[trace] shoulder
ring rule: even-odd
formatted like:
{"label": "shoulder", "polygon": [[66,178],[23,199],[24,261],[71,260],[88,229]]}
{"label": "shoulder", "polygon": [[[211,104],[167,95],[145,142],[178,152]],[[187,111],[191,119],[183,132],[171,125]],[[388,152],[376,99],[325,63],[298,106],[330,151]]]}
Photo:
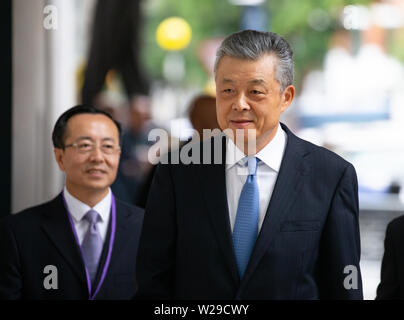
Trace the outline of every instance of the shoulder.
{"label": "shoulder", "polygon": [[344,172],[349,169],[354,170],[354,168],[352,164],[342,157],[334,152],[324,147],[316,145],[297,136],[290,131],[286,126],[282,124],[282,128],[284,129],[287,134],[288,139],[287,146],[293,152],[299,153],[304,157],[308,157],[312,165],[317,169],[324,170],[332,172]]}
{"label": "shoulder", "polygon": [[61,195],[58,195],[57,197],[49,201],[25,209],[18,212],[14,214],[9,215],[0,220],[0,225],[3,227],[10,228],[17,231],[18,230],[33,229],[37,225],[38,225],[41,219],[44,214],[49,214],[58,207],[63,206]]}
{"label": "shoulder", "polygon": [[201,140],[199,136],[191,139],[174,147],[167,153],[160,157],[158,165],[162,166],[167,165],[174,168],[187,169],[194,165],[207,164],[205,165],[216,164],[220,164],[225,159],[226,135],[218,129],[217,129],[211,133],[211,136]]}
{"label": "shoulder", "polygon": [[404,240],[404,215],[402,215],[394,219],[389,222],[386,228],[384,242],[386,247],[388,246],[392,248],[400,248]]}
{"label": "shoulder", "polygon": [[404,215],[402,215],[398,217],[389,222],[389,223],[387,226],[386,234],[387,233],[394,235],[397,234],[402,234],[404,231]]}
{"label": "shoulder", "polygon": [[129,218],[131,219],[138,220],[143,220],[144,213],[144,209],[141,208],[123,201],[115,197],[117,213],[119,214],[123,214]]}

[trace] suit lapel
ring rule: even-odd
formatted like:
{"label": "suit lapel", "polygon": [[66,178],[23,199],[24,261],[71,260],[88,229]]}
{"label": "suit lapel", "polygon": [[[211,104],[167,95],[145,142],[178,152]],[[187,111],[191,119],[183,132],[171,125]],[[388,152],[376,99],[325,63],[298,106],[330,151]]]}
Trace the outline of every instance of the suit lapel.
{"label": "suit lapel", "polygon": [[79,279],[83,281],[86,285],[86,280],[85,271],[79,248],[77,244],[68,218],[68,214],[63,202],[62,196],[60,193],[49,205],[46,212],[43,215],[43,220],[41,226],[46,235],[66,261]]}
{"label": "suit lapel", "polygon": [[[239,284],[239,279],[232,242],[232,238],[229,219],[229,213],[228,209],[226,188],[225,175],[226,144],[226,140],[223,136],[212,138],[212,146],[219,143],[221,144],[222,156],[222,164],[206,164],[196,165],[201,182],[202,190],[202,194],[208,210],[208,214],[211,222],[218,242],[222,251],[225,260],[231,274],[235,282]],[[212,158],[210,163],[214,163]]]}
{"label": "suit lapel", "polygon": [[129,242],[130,241],[127,240],[131,238],[130,234],[131,230],[127,228],[127,220],[130,215],[128,211],[122,209],[120,202],[116,199],[116,226],[114,242],[112,250],[110,265],[110,269],[114,261],[121,261],[117,258],[122,250],[124,249]]}
{"label": "suit lapel", "polygon": [[254,272],[264,254],[271,244],[279,230],[281,222],[284,220],[289,209],[295,201],[299,194],[300,189],[304,180],[304,176],[308,173],[309,167],[305,158],[307,154],[303,148],[297,137],[290,132],[287,127],[282,124],[282,128],[286,131],[288,139],[287,144],[281,166],[268,208],[256,243],[248,266],[238,291],[238,295],[240,294]]}

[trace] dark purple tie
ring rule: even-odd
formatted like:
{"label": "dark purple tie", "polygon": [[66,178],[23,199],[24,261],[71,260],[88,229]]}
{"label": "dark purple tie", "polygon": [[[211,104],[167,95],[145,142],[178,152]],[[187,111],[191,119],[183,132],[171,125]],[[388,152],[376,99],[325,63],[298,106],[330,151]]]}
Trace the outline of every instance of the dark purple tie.
{"label": "dark purple tie", "polygon": [[91,281],[93,284],[96,274],[101,253],[102,252],[103,242],[101,237],[96,223],[99,215],[96,211],[91,209],[86,214],[84,217],[89,223],[88,229],[85,235],[81,246],[83,253],[86,266],[90,276]]}

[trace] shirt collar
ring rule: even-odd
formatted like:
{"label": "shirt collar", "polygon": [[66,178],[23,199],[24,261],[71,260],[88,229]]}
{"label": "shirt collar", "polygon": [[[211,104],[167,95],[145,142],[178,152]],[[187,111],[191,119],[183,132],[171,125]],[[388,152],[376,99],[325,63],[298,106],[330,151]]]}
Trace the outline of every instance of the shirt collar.
{"label": "shirt collar", "polygon": [[226,140],[227,140],[226,145],[226,169],[229,169],[246,157],[243,151],[240,150],[235,144],[233,140],[227,137]]}
{"label": "shirt collar", "polygon": [[67,206],[69,211],[75,222],[81,221],[85,214],[91,209],[92,209],[98,212],[103,222],[104,221],[108,221],[109,216],[112,202],[112,194],[110,188],[107,195],[99,202],[92,208],[88,205],[79,200],[70,194],[65,185],[64,190],[64,194]]}
{"label": "shirt collar", "polygon": [[258,152],[256,156],[264,163],[269,167],[276,172],[279,172],[287,140],[287,135],[285,131],[281,127],[279,123],[278,125],[277,132],[275,136],[263,149]]}
{"label": "shirt collar", "polygon": [[[259,151],[256,155],[259,159],[269,167],[276,172],[279,172],[285,148],[286,147],[287,137],[286,133],[278,123],[277,131],[274,137],[263,149]],[[247,157],[234,143],[232,139],[227,138],[226,151],[226,169],[229,169],[237,163]]]}

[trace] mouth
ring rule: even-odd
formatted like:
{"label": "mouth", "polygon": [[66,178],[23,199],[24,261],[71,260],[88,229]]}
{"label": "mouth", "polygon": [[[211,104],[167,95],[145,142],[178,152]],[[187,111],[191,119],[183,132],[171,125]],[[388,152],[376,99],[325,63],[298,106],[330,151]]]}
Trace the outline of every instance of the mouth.
{"label": "mouth", "polygon": [[252,123],[253,123],[253,121],[248,119],[238,119],[234,120],[230,120],[230,121],[235,127],[242,128],[247,126]]}
{"label": "mouth", "polygon": [[101,169],[93,168],[89,168],[91,169],[86,170],[86,174],[87,172],[90,176],[95,177],[100,177],[104,176],[107,172],[105,170]]}

